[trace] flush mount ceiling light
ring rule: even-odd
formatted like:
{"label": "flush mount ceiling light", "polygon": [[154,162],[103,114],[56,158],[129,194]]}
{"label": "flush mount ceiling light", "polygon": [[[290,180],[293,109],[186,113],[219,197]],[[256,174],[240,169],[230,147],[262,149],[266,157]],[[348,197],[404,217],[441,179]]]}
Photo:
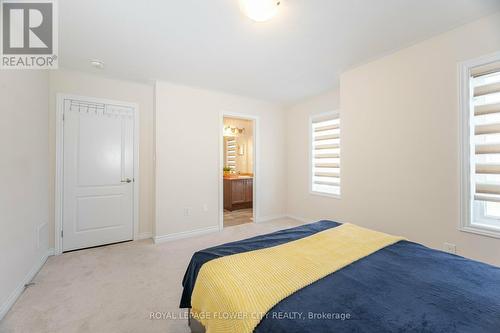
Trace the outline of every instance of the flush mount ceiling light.
{"label": "flush mount ceiling light", "polygon": [[241,10],[251,19],[258,22],[263,22],[269,20],[274,17],[277,13],[280,2],[279,0],[239,0]]}
{"label": "flush mount ceiling light", "polygon": [[100,60],[94,59],[92,60],[90,60],[90,64],[95,68],[99,69],[103,69],[104,67],[104,62]]}

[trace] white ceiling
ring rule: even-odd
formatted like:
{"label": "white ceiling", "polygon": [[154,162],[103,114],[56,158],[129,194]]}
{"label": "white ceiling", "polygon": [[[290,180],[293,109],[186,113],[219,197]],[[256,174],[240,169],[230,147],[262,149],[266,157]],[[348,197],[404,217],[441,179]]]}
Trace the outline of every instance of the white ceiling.
{"label": "white ceiling", "polygon": [[60,67],[91,72],[99,71],[90,67],[89,60],[96,58],[105,61],[104,74],[114,77],[143,81],[158,79],[207,88],[283,103],[288,103],[323,92],[337,85],[339,74],[345,69],[432,36],[496,11],[500,9],[500,0],[283,0],[278,16],[266,23],[255,23],[241,14],[237,0],[59,0],[60,20]]}

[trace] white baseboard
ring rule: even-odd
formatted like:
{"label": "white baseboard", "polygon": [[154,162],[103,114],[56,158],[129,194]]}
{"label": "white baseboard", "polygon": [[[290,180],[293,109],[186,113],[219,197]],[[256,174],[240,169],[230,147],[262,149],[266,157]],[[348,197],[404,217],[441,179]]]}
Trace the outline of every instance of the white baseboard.
{"label": "white baseboard", "polygon": [[167,242],[186,238],[197,236],[219,231],[219,226],[213,226],[211,227],[203,228],[189,231],[181,232],[170,234],[160,236],[156,236],[153,238],[155,244]]}
{"label": "white baseboard", "polygon": [[275,215],[265,216],[257,218],[255,222],[257,223],[261,223],[275,220],[280,219],[282,219],[288,217],[284,214],[277,214]]}
{"label": "white baseboard", "polygon": [[136,236],[135,240],[141,240],[153,238],[153,236],[152,232],[142,232],[144,233],[140,233]]}
{"label": "white baseboard", "polygon": [[275,214],[277,215],[265,216],[260,218],[255,222],[259,223],[271,221],[279,219],[283,219],[286,218],[295,220],[300,222],[307,223],[311,223],[317,221],[317,220],[309,218],[302,217],[288,214]]}
{"label": "white baseboard", "polygon": [[301,217],[293,215],[286,215],[286,217],[287,217],[294,220],[305,223],[311,223],[315,221],[317,221],[316,220],[308,218]]}
{"label": "white baseboard", "polygon": [[27,274],[20,282],[13,292],[10,295],[7,299],[0,307],[0,320],[2,320],[24,291],[26,284],[30,283],[45,263],[48,257],[54,253],[54,249],[48,249],[46,253],[38,260],[32,268]]}

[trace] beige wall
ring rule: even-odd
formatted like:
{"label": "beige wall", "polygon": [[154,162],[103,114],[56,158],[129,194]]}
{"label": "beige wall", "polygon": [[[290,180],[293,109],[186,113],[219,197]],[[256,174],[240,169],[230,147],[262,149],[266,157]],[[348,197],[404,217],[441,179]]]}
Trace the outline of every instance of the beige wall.
{"label": "beige wall", "polygon": [[[259,123],[257,160],[260,167],[256,176],[256,185],[260,194],[258,201],[259,209],[257,219],[261,219],[285,214],[285,116],[282,109],[268,103],[238,96],[162,82],[158,82],[156,88],[156,128],[157,134],[156,151],[157,165],[156,169],[157,177],[157,236],[162,236],[217,227],[219,222],[218,202],[219,198],[219,182],[222,172],[220,168],[221,112],[225,112],[254,115],[259,117]],[[185,216],[184,208],[191,208],[191,216]],[[205,204],[208,210],[202,209]]]}
{"label": "beige wall", "polygon": [[127,81],[116,80],[77,72],[63,70],[51,71],[50,78],[50,115],[49,122],[50,134],[49,138],[50,150],[50,168],[51,172],[49,177],[50,191],[49,197],[50,203],[50,227],[49,238],[52,248],[54,243],[54,200],[55,168],[55,125],[56,93],[63,93],[91,97],[102,98],[135,103],[139,104],[140,120],[140,151],[139,162],[140,166],[139,211],[139,234],[143,237],[151,237],[154,221],[154,163],[153,159],[154,147],[154,86]]}
{"label": "beige wall", "polygon": [[[308,195],[305,181],[293,181],[307,177],[306,163],[300,163],[296,166],[300,154],[306,154],[307,146],[299,145],[301,152],[294,152],[289,148],[288,163],[289,167],[288,213],[311,218],[328,218],[355,223],[376,229],[405,236],[412,240],[441,249],[444,242],[457,244],[458,254],[500,265],[500,239],[496,239],[458,231],[460,213],[459,172],[459,123],[457,62],[500,51],[500,15],[494,15],[475,22],[349,71],[342,75],[340,88],[342,139],[342,199],[314,198]],[[308,108],[297,107],[290,110],[288,122],[289,141],[292,133],[300,133],[301,138],[295,138],[289,145],[307,140],[303,113],[317,111],[313,103]]]}
{"label": "beige wall", "polygon": [[0,271],[0,320],[22,289],[24,285],[42,264],[48,253],[48,223],[49,219],[48,188],[49,162],[48,145],[48,71],[25,70],[1,70],[0,75],[0,168],[2,176],[2,184],[0,188],[0,261],[2,265]]}
{"label": "beige wall", "polygon": [[339,89],[335,88],[319,96],[311,98],[291,107],[286,111],[287,155],[287,214],[299,218],[320,218],[331,216],[327,208],[336,199],[309,194],[309,162],[308,158],[309,154],[309,119],[311,115],[323,113],[338,110],[339,106]]}

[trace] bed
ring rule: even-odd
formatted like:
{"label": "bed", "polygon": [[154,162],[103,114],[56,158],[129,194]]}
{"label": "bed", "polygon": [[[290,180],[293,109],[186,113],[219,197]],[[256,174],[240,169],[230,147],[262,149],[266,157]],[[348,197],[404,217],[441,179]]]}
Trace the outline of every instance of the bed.
{"label": "bed", "polygon": [[[340,332],[500,332],[500,268],[429,248],[403,239],[395,239],[385,246],[311,282],[276,299],[272,306],[263,307],[265,313],[244,330],[240,328],[237,317],[234,328],[224,329],[210,328],[206,317],[193,316],[188,322],[193,332],[219,333],[225,331],[236,333],[241,332],[273,333]],[[324,220],[318,222],[259,236],[198,251],[193,255],[182,282],[183,290],[180,307],[191,309],[197,292],[198,307],[218,305],[224,310],[228,304],[246,303],[263,296],[250,295],[247,301],[238,292],[261,287],[248,288],[247,279],[228,288],[224,285],[218,285],[206,278],[205,269],[219,261],[249,254],[264,255],[265,251],[276,250],[304,241],[345,226],[337,222]],[[350,253],[331,251],[319,257],[343,257]],[[290,260],[290,270],[297,269],[296,277],[305,274],[298,265]],[[254,271],[272,271],[272,267],[261,265],[248,268]],[[287,285],[288,281],[276,281],[270,276],[268,284],[272,287],[277,283]],[[210,297],[196,290],[201,285],[205,285]],[[238,272],[228,278],[238,282],[241,277]],[[211,297],[219,298],[216,302],[209,303]],[[317,259],[305,258],[311,262]],[[233,299],[233,295],[238,295],[238,299]]]}

